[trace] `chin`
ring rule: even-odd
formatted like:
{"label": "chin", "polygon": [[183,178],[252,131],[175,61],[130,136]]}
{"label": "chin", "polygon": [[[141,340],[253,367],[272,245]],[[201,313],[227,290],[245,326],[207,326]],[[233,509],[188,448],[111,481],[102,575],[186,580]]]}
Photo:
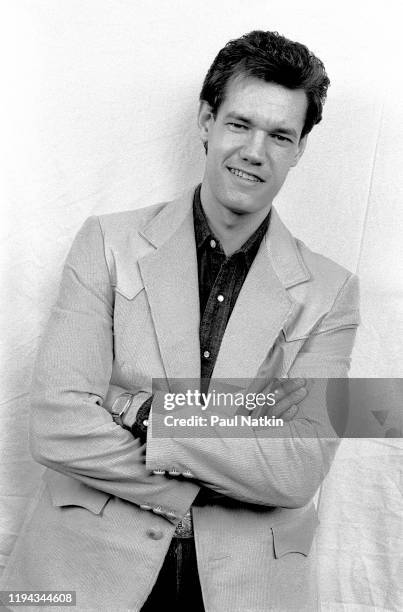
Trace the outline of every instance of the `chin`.
{"label": "chin", "polygon": [[236,205],[227,208],[234,214],[241,215],[243,215],[254,212],[254,211],[249,208],[245,207],[235,206]]}
{"label": "chin", "polygon": [[225,207],[233,213],[242,215],[243,214],[254,213],[261,210],[262,206],[257,205],[252,202],[243,202],[241,198],[236,201],[230,201],[224,204]]}

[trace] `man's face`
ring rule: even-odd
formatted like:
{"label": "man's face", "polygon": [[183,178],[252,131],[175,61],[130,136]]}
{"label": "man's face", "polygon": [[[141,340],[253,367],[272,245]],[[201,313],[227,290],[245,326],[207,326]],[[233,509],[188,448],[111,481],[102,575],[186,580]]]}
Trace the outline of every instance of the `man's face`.
{"label": "man's face", "polygon": [[212,215],[215,207],[222,207],[236,213],[246,214],[269,210],[273,199],[283,184],[290,168],[298,162],[305,148],[306,138],[300,138],[304,124],[307,106],[307,99],[304,90],[291,90],[275,83],[269,83],[254,77],[238,77],[228,82],[224,100],[219,108],[215,119],[207,102],[202,102],[199,111],[199,126],[201,137],[208,147],[205,173],[203,181],[204,204]]}

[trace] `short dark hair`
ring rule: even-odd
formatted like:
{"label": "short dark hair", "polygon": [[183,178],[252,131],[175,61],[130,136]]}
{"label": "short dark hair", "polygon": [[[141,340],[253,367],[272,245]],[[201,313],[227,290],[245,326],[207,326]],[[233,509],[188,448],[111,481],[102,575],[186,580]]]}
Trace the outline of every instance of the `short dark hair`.
{"label": "short dark hair", "polygon": [[229,41],[218,53],[207,73],[200,94],[200,100],[205,101],[211,106],[214,117],[225,97],[227,83],[230,79],[240,76],[251,76],[259,78],[267,82],[273,82],[291,89],[303,89],[306,93],[308,103],[304,126],[301,134],[301,138],[309,133],[315,125],[321,121],[323,105],[325,101],[328,87],[330,83],[323,64],[305,45],[290,40],[282,36],[277,32],[255,30],[236,39]]}

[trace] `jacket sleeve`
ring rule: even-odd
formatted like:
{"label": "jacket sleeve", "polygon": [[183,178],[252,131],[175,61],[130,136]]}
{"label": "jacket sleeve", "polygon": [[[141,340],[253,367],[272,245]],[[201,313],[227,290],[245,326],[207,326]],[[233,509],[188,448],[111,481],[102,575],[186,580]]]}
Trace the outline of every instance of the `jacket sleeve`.
{"label": "jacket sleeve", "polygon": [[174,481],[154,474],[145,467],[144,446],[127,431],[114,423],[110,414],[102,405],[107,393],[112,370],[113,356],[113,319],[114,295],[105,258],[102,231],[97,217],[90,217],[84,224],[75,239],[65,263],[59,295],[42,338],[34,370],[31,395],[30,441],[32,455],[36,461],[54,470],[75,478],[92,487],[112,494],[139,505],[163,506],[180,517],[185,513],[200,488],[195,483]]}
{"label": "jacket sleeve", "polygon": [[[309,379],[309,394],[298,406],[298,411],[294,419],[279,428],[249,428],[246,435],[244,428],[238,428],[238,438],[223,434],[220,426],[211,427],[209,437],[167,437],[153,436],[164,416],[161,411],[152,411],[151,426],[147,440],[147,467],[164,469],[173,466],[181,473],[186,472],[198,482],[220,494],[250,503],[291,508],[304,506],[311,500],[327,473],[336,452],[339,441],[330,419],[327,404],[329,379],[347,377],[358,321],[358,279],[352,275],[343,283],[329,313],[322,319],[302,345],[288,372],[288,377],[304,377]],[[281,353],[284,349],[284,338],[274,348],[265,371],[269,371],[271,362],[281,363]],[[343,395],[336,400],[340,407],[345,399]]]}

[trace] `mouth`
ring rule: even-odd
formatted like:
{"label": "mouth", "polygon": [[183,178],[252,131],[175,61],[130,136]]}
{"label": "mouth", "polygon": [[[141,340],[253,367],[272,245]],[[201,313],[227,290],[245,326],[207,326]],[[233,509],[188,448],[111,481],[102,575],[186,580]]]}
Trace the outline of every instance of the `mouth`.
{"label": "mouth", "polygon": [[239,178],[252,183],[260,183],[265,182],[260,177],[256,175],[237,168],[227,167],[230,173]]}

